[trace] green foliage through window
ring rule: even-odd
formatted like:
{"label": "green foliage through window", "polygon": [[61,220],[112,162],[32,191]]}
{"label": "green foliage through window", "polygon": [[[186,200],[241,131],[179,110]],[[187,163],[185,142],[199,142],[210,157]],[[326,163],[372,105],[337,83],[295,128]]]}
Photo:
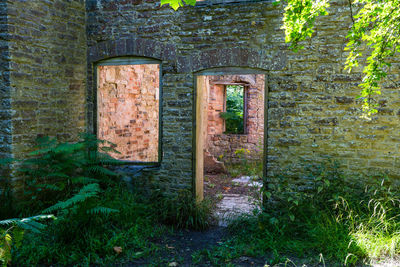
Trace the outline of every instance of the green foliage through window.
{"label": "green foliage through window", "polygon": [[225,119],[225,133],[236,134],[244,134],[244,87],[237,85],[227,85],[226,88],[226,112],[222,112],[221,115],[222,118]]}

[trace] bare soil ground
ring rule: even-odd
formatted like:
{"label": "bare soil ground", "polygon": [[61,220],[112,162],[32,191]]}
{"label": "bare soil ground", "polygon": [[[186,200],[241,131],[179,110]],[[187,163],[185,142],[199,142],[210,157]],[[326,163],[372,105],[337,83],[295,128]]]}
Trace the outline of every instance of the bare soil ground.
{"label": "bare soil ground", "polygon": [[219,201],[222,194],[231,194],[250,195],[250,191],[248,187],[241,185],[243,184],[232,182],[232,180],[236,178],[231,176],[227,174],[206,174],[204,180],[204,194],[205,198],[208,198],[216,201],[217,202]]}
{"label": "bare soil ground", "polygon": [[[222,227],[216,225],[205,231],[198,231],[180,230],[158,242],[162,248],[158,255],[144,260],[141,259],[122,266],[212,266],[211,262],[198,262],[193,258],[193,254],[219,245],[225,240],[231,236],[226,227]],[[209,174],[205,176],[204,189],[205,198],[211,199],[216,206],[223,199],[224,195],[232,195],[251,196],[251,189],[242,183],[238,183],[231,181],[236,178],[225,174]],[[232,262],[234,266],[264,266],[266,259],[262,258],[253,258],[243,256]]]}
{"label": "bare soil ground", "polygon": [[[229,233],[226,227],[220,227],[216,226],[204,231],[194,231],[184,230],[178,231],[172,235],[166,237],[160,241],[162,248],[162,250],[153,257],[146,259],[142,259],[125,264],[120,266],[128,267],[139,266],[213,266],[211,262],[206,261],[198,262],[192,257],[194,253],[220,245],[225,239],[229,237]],[[260,258],[241,257],[235,261],[233,266],[264,266],[266,259]]]}

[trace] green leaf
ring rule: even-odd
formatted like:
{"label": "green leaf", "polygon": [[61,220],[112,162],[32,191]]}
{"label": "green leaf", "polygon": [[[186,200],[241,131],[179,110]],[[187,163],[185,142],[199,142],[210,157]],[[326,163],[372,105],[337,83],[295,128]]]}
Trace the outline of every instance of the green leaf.
{"label": "green leaf", "polygon": [[164,4],[169,4],[171,8],[172,7],[175,11],[176,10],[182,5],[182,1],[180,0],[161,0],[161,6],[166,5]]}

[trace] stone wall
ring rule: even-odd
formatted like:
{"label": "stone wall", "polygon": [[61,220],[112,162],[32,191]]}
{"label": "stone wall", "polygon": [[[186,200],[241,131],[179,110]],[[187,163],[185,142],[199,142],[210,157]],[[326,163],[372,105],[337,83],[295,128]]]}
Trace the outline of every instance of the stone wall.
{"label": "stone wall", "polygon": [[[6,0],[0,3],[0,75],[0,158],[7,158],[12,156],[11,151],[12,136],[11,133],[11,111],[10,106],[11,106],[9,70],[10,66],[9,57],[9,42],[7,13],[8,9]],[[0,167],[0,196],[2,188],[6,188],[7,181],[4,178],[9,171],[5,169]]]}
{"label": "stone wall", "polygon": [[159,65],[155,64],[143,64],[141,65],[99,66],[98,73],[98,80],[99,82],[97,95],[97,112],[98,110],[97,134],[100,139],[109,141],[115,144],[115,148],[120,154],[112,153],[113,157],[124,160],[146,162],[158,162],[159,108]]}
{"label": "stone wall", "polygon": [[[218,75],[210,76],[210,90],[208,102],[208,121],[207,126],[208,130],[208,134],[206,142],[206,150],[212,154],[215,158],[222,158],[227,162],[237,161],[238,157],[235,152],[240,149],[245,149],[250,151],[249,157],[255,160],[262,158],[264,130],[264,94],[265,80],[264,75],[260,74],[255,75]],[[244,124],[245,132],[242,134],[225,134],[225,124],[224,119],[219,114],[225,111],[225,105],[226,99],[225,86],[230,84],[242,84],[244,87],[244,107]]]}
{"label": "stone wall", "polygon": [[[206,1],[195,7],[183,7],[176,12],[166,6],[160,7],[159,1],[126,0],[122,1],[100,0],[86,0],[86,13],[83,0],[30,1],[16,0],[1,4],[0,26],[9,32],[1,35],[1,57],[2,85],[1,111],[4,127],[0,133],[4,150],[9,153],[11,141],[13,154],[18,156],[30,150],[34,139],[39,135],[56,135],[65,140],[72,140],[79,131],[94,129],[95,87],[93,64],[107,58],[127,55],[154,58],[162,61],[162,146],[163,158],[160,168],[150,172],[170,190],[193,187],[194,123],[195,75],[205,70],[218,72],[218,67],[241,69],[245,72],[257,70],[266,73],[268,106],[267,111],[267,168],[269,177],[276,175],[288,167],[297,175],[301,160],[317,162],[329,157],[339,159],[344,171],[370,174],[385,170],[392,176],[399,177],[400,105],[397,86],[389,80],[399,81],[399,58],[395,57],[389,70],[389,77],[383,85],[383,95],[378,99],[379,113],[370,120],[362,119],[360,105],[355,99],[360,90],[357,86],[362,78],[361,68],[350,74],[343,69],[347,53],[343,51],[350,20],[347,0],[330,1],[329,15],[318,19],[313,40],[305,43],[305,49],[297,53],[291,52],[284,42],[284,34],[281,28],[283,8],[266,1],[212,4]],[[12,136],[7,132],[11,124]],[[86,94],[85,89],[86,78],[88,83]],[[8,15],[5,23],[5,11]]]}
{"label": "stone wall", "polygon": [[[71,140],[76,138],[78,133],[85,130],[86,41],[85,26],[86,19],[84,1],[80,0],[66,1],[62,0],[50,1],[41,0],[33,1],[17,0],[13,1],[3,1],[0,5],[0,25],[1,29],[0,42],[0,72],[1,76],[0,95],[0,157],[11,156],[18,158],[23,157],[34,148],[36,137],[44,135],[55,136],[63,140]],[[13,177],[11,181],[14,188],[19,186],[18,177]]]}
{"label": "stone wall", "polygon": [[[313,40],[305,43],[305,49],[297,53],[291,52],[284,42],[284,33],[281,28],[283,8],[266,1],[207,5],[207,1],[195,7],[183,7],[176,12],[168,7],[160,7],[158,1],[129,0],[125,1],[87,0],[89,63],[109,57],[129,55],[143,56],[161,59],[163,67],[163,127],[162,150],[164,155],[160,169],[152,173],[172,190],[193,187],[193,120],[195,88],[193,81],[195,72],[221,67],[241,67],[245,73],[249,69],[266,71],[268,108],[267,140],[268,150],[267,164],[268,176],[274,176],[288,168],[296,175],[301,167],[299,162],[303,160],[314,162],[322,161],[327,157],[338,159],[344,171],[370,173],[378,171],[387,171],[393,176],[399,175],[400,106],[397,89],[389,80],[383,86],[383,94],[379,101],[379,113],[371,120],[361,119],[360,104],[355,99],[360,90],[357,86],[363,76],[360,68],[349,74],[344,69],[346,54],[343,50],[346,35],[350,25],[348,2],[344,0],[331,1],[330,15],[318,19]],[[399,61],[395,57],[388,76],[395,81],[399,80]]]}
{"label": "stone wall", "polygon": [[76,0],[68,1],[58,0],[49,2],[44,0],[30,1],[16,0],[8,2],[8,28],[9,40],[10,72],[12,124],[12,151],[15,157],[19,157],[32,150],[35,139],[40,135],[56,136],[63,140],[70,140],[76,138],[77,134],[85,129],[85,94],[86,72],[86,45],[85,24],[86,18],[83,0]]}

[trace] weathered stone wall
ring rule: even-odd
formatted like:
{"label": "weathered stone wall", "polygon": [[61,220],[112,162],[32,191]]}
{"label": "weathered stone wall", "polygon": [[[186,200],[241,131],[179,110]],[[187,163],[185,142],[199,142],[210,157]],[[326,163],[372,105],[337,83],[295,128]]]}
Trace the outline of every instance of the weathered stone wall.
{"label": "weathered stone wall", "polygon": [[[12,136],[11,135],[11,108],[10,110],[11,103],[10,90],[9,69],[10,65],[9,58],[9,42],[7,16],[7,1],[0,2],[0,158],[7,158],[12,156],[11,151]],[[9,170],[0,167],[0,196],[2,193],[2,189],[6,188],[8,182],[5,178]]]}
{"label": "weathered stone wall", "polygon": [[360,105],[355,99],[359,92],[358,85],[362,78],[362,70],[357,68],[351,75],[344,70],[344,62],[347,54],[343,51],[350,22],[348,3],[344,0],[331,1],[330,15],[318,19],[313,40],[305,43],[305,49],[297,53],[288,50],[281,27],[283,8],[266,1],[211,4],[204,0],[195,7],[183,7],[176,12],[168,7],[159,7],[159,1],[126,0],[122,1],[102,0],[86,0],[86,13],[83,0],[30,1],[16,0],[0,4],[0,70],[2,82],[0,86],[1,156],[8,155],[20,156],[32,149],[33,140],[39,135],[54,135],[66,140],[74,139],[77,133],[86,129],[95,130],[96,86],[94,80],[94,64],[101,60],[118,56],[140,56],[162,60],[162,148],[163,156],[160,168],[149,171],[171,190],[193,187],[193,160],[195,77],[198,72],[221,67],[240,67],[246,73],[249,69],[266,72],[267,93],[267,167],[269,176],[275,176],[288,166],[294,174],[298,173],[300,159],[316,163],[327,157],[338,159],[345,171],[368,173],[386,171],[392,176],[399,176],[400,106],[397,87],[392,81],[399,81],[400,58],[394,58],[389,71],[389,78],[383,85],[383,95],[378,99],[379,113],[370,120],[362,119]]}
{"label": "weathered stone wall", "polygon": [[7,15],[8,9],[6,0],[0,3],[0,70],[0,158],[7,157],[11,157],[11,114],[10,91],[9,68],[10,64],[9,59],[9,45],[8,24]]}
{"label": "weathered stone wall", "polygon": [[112,153],[112,156],[118,159],[131,161],[154,162],[158,162],[159,108],[159,66],[156,64],[144,64],[138,65],[99,66],[98,73],[97,112],[98,110],[97,134],[100,139],[109,141],[115,144],[115,149],[121,154]]}
{"label": "weathered stone wall", "polygon": [[[249,157],[255,160],[262,158],[264,130],[264,95],[265,79],[263,74],[255,74],[253,75],[218,75],[210,76],[210,92],[208,102],[208,134],[206,142],[206,150],[212,154],[215,158],[222,158],[227,162],[237,161],[238,156],[235,152],[240,149],[245,149],[250,151]],[[219,114],[225,111],[225,104],[226,100],[225,91],[225,86],[230,84],[241,84],[245,86],[244,93],[245,94],[244,101],[245,110],[244,111],[244,117],[245,133],[241,134],[224,134],[225,128],[225,124],[224,120]]]}
{"label": "weathered stone wall", "polygon": [[12,151],[15,157],[19,157],[32,150],[34,142],[38,135],[45,135],[56,136],[64,140],[71,140],[77,137],[77,133],[85,130],[86,76],[86,44],[85,23],[86,19],[84,1],[80,0],[65,1],[61,0],[51,1],[42,0],[30,1],[17,0],[8,2],[7,19],[9,42],[11,102],[9,109],[12,113]]}
{"label": "weathered stone wall", "polygon": [[[360,104],[353,98],[359,94],[358,84],[361,80],[361,70],[357,69],[349,75],[344,69],[346,54],[343,50],[350,23],[348,4],[345,0],[332,1],[329,10],[330,15],[318,19],[313,41],[305,43],[305,49],[297,53],[291,52],[284,42],[284,33],[281,29],[283,8],[266,1],[244,3],[207,5],[207,0],[195,7],[184,7],[175,12],[167,7],[160,7],[158,1],[129,0],[125,1],[87,0],[89,58],[90,62],[114,56],[132,55],[152,57],[163,60],[163,129],[162,150],[164,155],[160,170],[152,172],[173,189],[192,186],[193,166],[193,124],[194,72],[219,67],[237,67],[267,70],[268,96],[268,123],[267,127],[268,137],[268,175],[273,176],[290,166],[293,173],[297,173],[301,159],[316,162],[327,157],[332,157],[340,160],[345,171],[356,172],[388,171],[393,176],[400,175],[400,157],[399,146],[400,134],[398,93],[395,86],[389,82],[385,83],[378,115],[369,121],[361,119]],[[389,77],[398,82],[399,60],[394,58]]]}

